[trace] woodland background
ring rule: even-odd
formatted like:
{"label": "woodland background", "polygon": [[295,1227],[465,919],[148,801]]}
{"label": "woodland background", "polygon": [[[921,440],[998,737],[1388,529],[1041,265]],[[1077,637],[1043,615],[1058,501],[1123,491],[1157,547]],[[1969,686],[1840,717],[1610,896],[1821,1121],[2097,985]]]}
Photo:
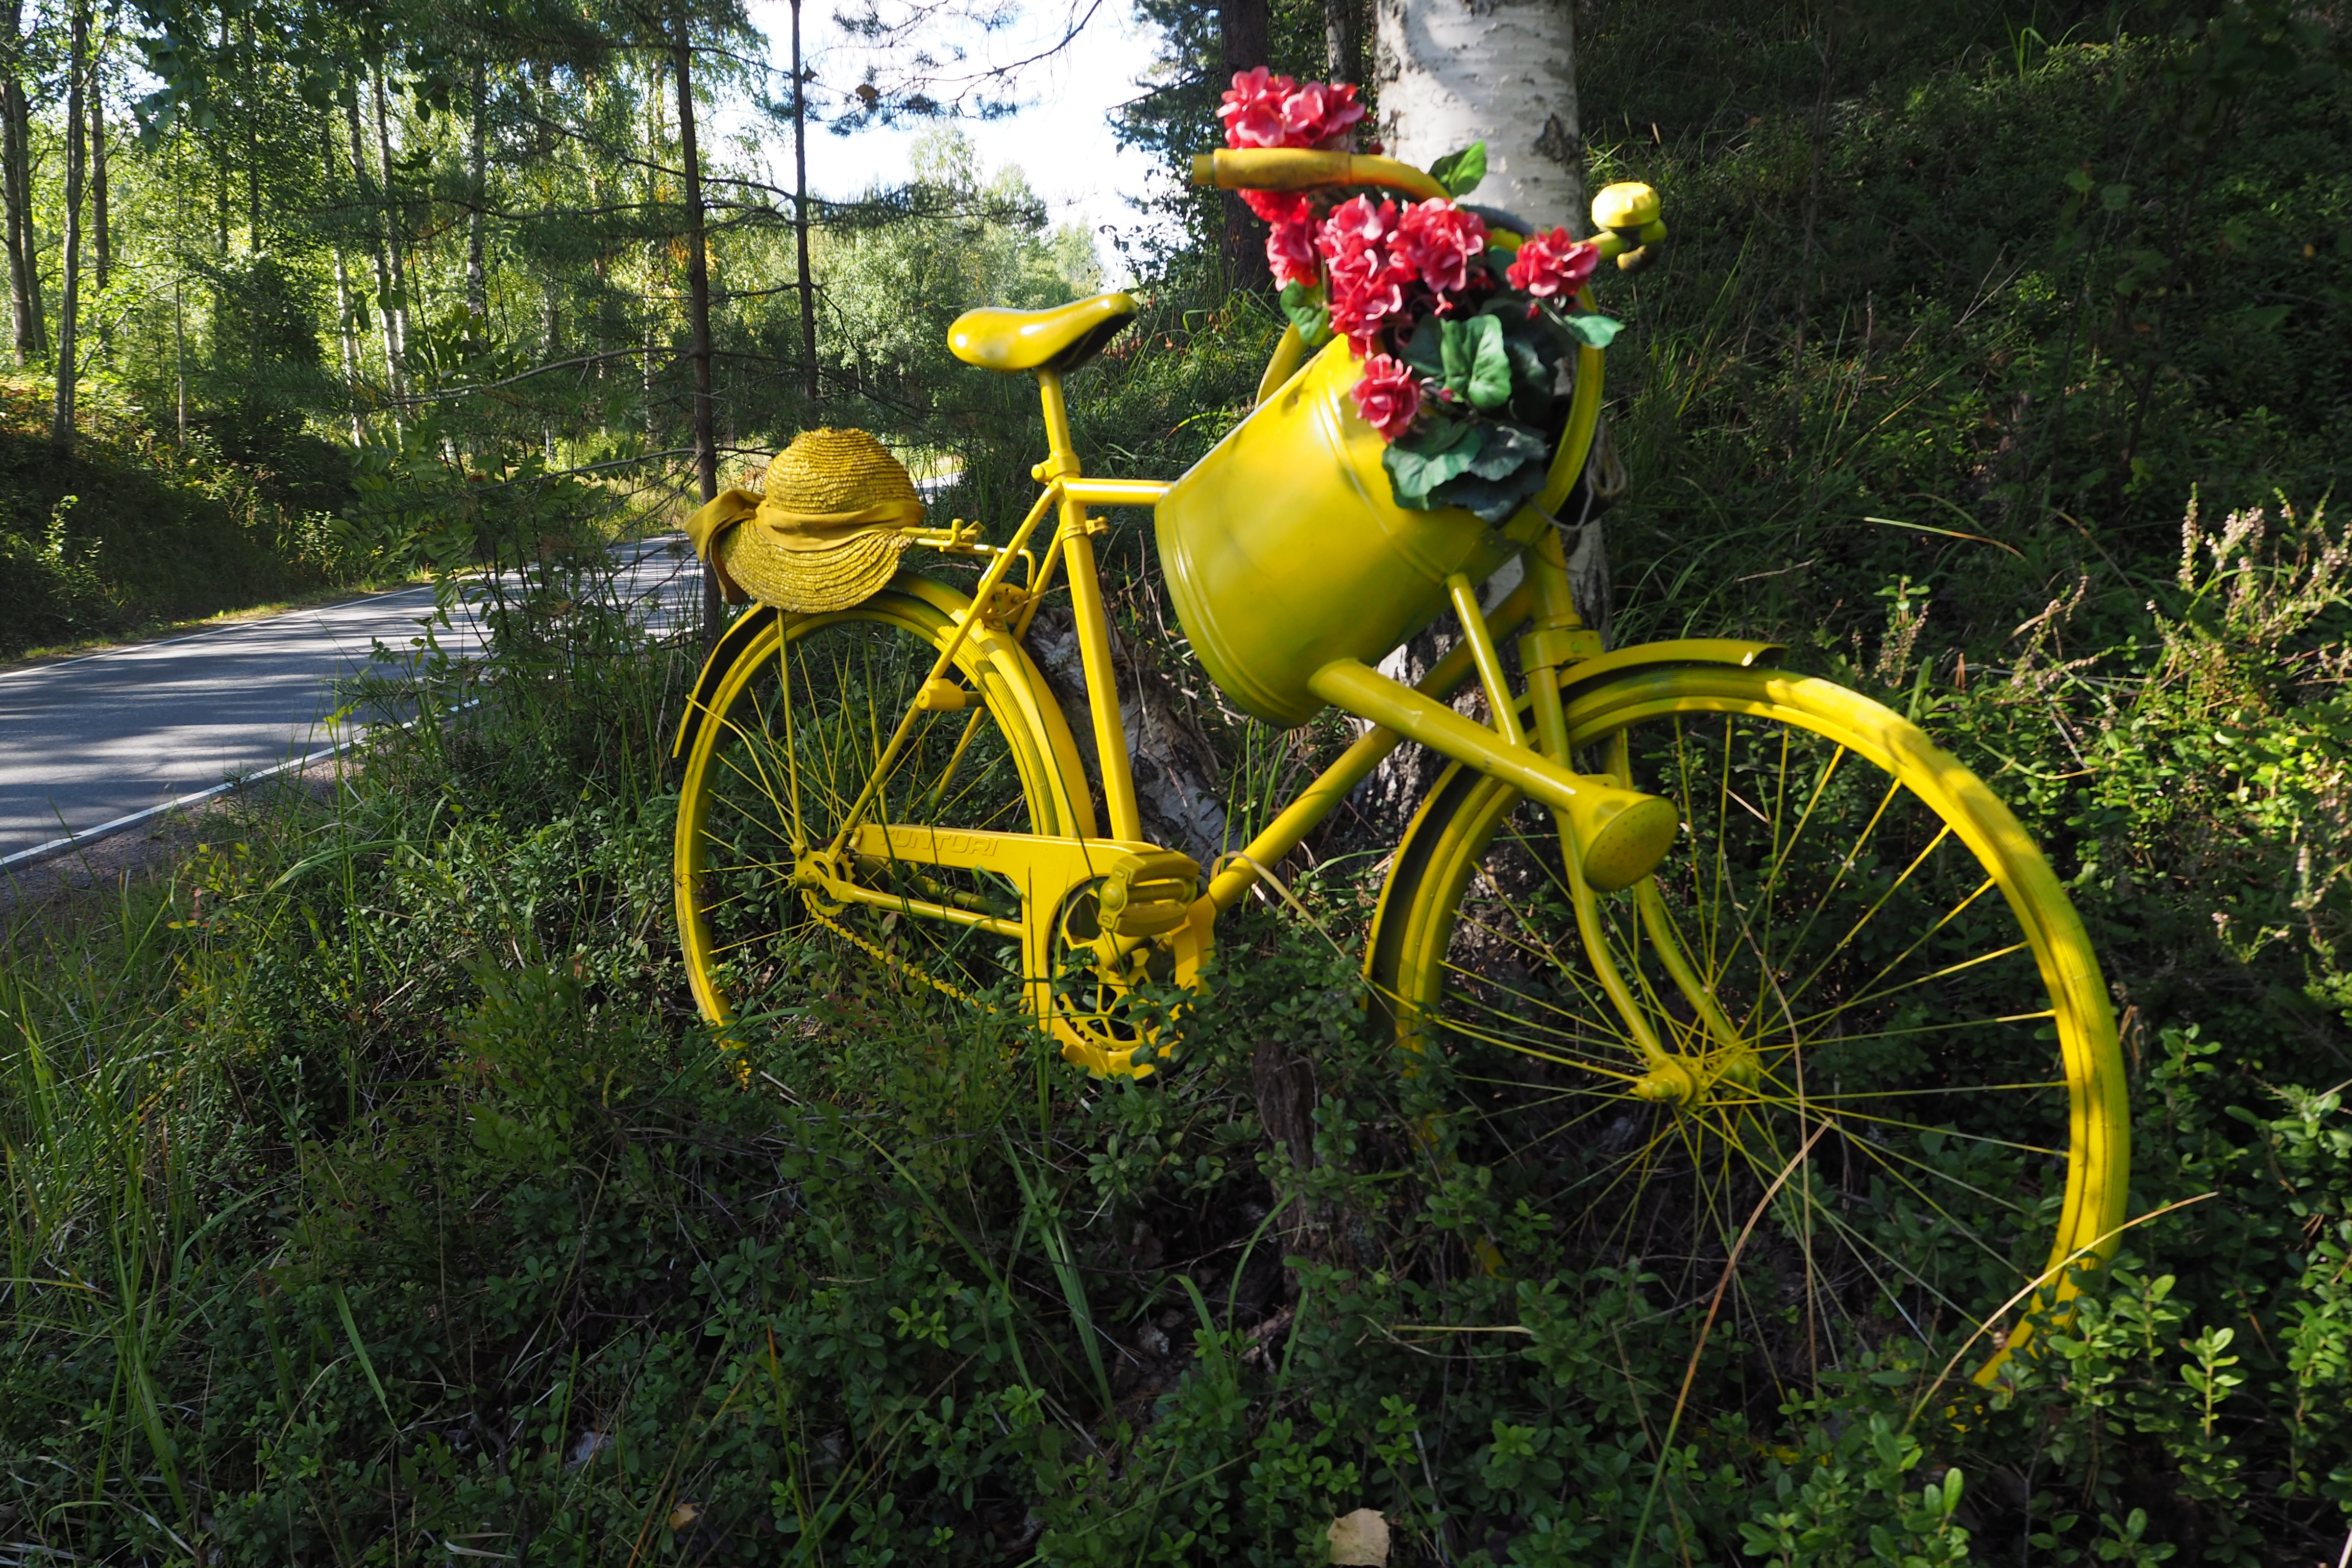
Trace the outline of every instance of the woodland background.
{"label": "woodland background", "polygon": [[[12,921],[1,986],[0,1553],[120,1562],[1316,1562],[1335,1514],[1383,1510],[1405,1562],[2336,1563],[2352,1523],[2352,889],[2347,531],[2326,514],[2352,441],[2352,104],[2344,17],[2328,5],[1579,0],[1588,177],[1658,185],[1676,237],[1660,268],[1606,284],[1614,432],[1635,487],[1611,522],[1618,634],[1762,635],[1920,719],[2026,818],[2092,926],[2122,1012],[2135,1100],[2135,1214],[2200,1199],[2141,1228],[2006,1408],[1939,1420],[1931,1367],[1896,1348],[1832,1373],[1770,1417],[1664,1428],[1705,1308],[1559,1258],[1549,1276],[1503,1280],[1466,1264],[1469,1243],[1530,1195],[1409,1167],[1413,1093],[1357,1019],[1355,969],[1305,922],[1248,916],[1177,1069],[1144,1086],[1088,1084],[994,1024],[845,965],[738,1081],[694,1023],[669,928],[670,729],[697,652],[638,636],[602,591],[595,543],[673,521],[711,475],[730,483],[807,425],[875,429],[963,517],[1017,515],[1038,438],[1024,387],[955,365],[943,328],[972,303],[1051,303],[1132,268],[1143,320],[1075,384],[1081,448],[1106,470],[1176,474],[1240,416],[1281,322],[1176,167],[1206,145],[1232,29],[1261,27],[1277,69],[1326,73],[1323,10],[1150,0],[1127,133],[1171,160],[1154,242],[1051,230],[1019,170],[982,168],[953,123],[1020,92],[919,46],[941,11],[869,13],[883,64],[863,80],[780,81],[740,17],[709,7],[240,5],[10,11],[5,121],[16,369],[0,387],[0,647],[16,653],[257,602],[496,561],[530,577],[486,662],[391,661],[377,675],[440,720],[379,739],[334,793],[256,795],[167,876]],[[1106,542],[1129,646],[1218,760],[1229,818],[1244,826],[1332,738],[1271,735],[1223,709],[1160,642],[1149,540],[1125,528]],[[938,115],[907,182],[850,202],[800,202],[790,169],[793,115],[835,125]],[[1391,806],[1373,801],[1313,847],[1299,897],[1344,948]],[[1302,1159],[1257,1114],[1265,1058],[1308,1065],[1318,1109]],[[75,141],[84,183],[73,311],[60,312]],[[1252,1239],[1295,1196],[1327,1216],[1323,1235]],[[71,116],[75,27],[97,71]],[[1518,1333],[1415,1336],[1396,1325],[1517,1326]]]}

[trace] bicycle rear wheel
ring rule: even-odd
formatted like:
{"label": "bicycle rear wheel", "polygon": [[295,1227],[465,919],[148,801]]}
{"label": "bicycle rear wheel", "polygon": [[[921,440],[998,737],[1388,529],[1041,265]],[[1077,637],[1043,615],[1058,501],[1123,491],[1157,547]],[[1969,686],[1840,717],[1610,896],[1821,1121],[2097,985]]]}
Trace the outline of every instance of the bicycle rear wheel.
{"label": "bicycle rear wheel", "polygon": [[[1457,768],[1440,782],[1401,849],[1375,931],[1370,973],[1411,1041],[1444,1060],[1459,1106],[1447,1119],[1466,1159],[1518,1168],[1577,1267],[1639,1265],[1680,1307],[1705,1306],[1744,1235],[1717,1331],[1746,1346],[1727,1402],[1769,1423],[1783,1396],[1868,1347],[1905,1335],[1948,1355],[2006,1302],[2068,1294],[2063,1264],[2109,1248],[2126,1196],[2128,1132],[2113,1016],[2081,924],[2041,854],[1989,790],[1906,721],[1834,684],[1763,669],[1647,667],[1571,685],[1564,694],[1574,764],[1673,799],[1685,828],[1653,878],[1621,894],[1587,899],[1582,931],[1551,816],[1486,777]],[[2007,1352],[1994,1331],[1969,1358],[1986,1376]],[[1599,976],[1612,964],[1623,982],[1617,1006]]]}
{"label": "bicycle rear wheel", "polygon": [[[1021,973],[1021,942],[1003,929],[1024,916],[1020,889],[990,872],[845,855],[834,868],[871,892],[961,911],[988,925],[923,917],[890,906],[827,898],[813,876],[955,627],[939,595],[894,588],[843,612],[770,617],[714,686],[688,754],[674,851],[674,883],[682,950],[699,1011],[714,1024],[776,1011],[794,997],[802,964],[813,949],[856,953],[913,983],[964,997]],[[983,626],[966,638],[948,673],[965,707],[917,712],[907,741],[860,819],[869,824],[1020,833],[1068,833],[1074,808],[1016,647]]]}

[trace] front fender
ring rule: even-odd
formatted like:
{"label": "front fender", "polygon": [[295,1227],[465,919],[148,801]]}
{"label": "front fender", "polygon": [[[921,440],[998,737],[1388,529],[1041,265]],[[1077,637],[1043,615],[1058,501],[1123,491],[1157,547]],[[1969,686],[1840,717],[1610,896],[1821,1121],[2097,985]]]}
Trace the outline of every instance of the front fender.
{"label": "front fender", "polygon": [[1580,689],[1633,668],[1667,666],[1725,665],[1744,668],[1777,666],[1786,652],[1785,644],[1729,638],[1685,638],[1643,643],[1605,653],[1567,667],[1559,672],[1563,699],[1570,699]]}

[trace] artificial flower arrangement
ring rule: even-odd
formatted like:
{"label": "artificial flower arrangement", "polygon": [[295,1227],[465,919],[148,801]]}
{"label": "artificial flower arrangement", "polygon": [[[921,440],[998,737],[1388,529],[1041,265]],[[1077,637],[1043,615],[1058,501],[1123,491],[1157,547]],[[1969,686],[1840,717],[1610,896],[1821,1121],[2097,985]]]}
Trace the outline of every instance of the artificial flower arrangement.
{"label": "artificial flower arrangement", "polygon": [[[1271,226],[1266,251],[1284,309],[1310,351],[1343,335],[1362,370],[1352,395],[1362,416],[1387,444],[1383,463],[1399,505],[1419,510],[1458,505],[1497,525],[1541,490],[1566,410],[1576,349],[1608,344],[1620,323],[1580,307],[1576,297],[1601,258],[1600,247],[1559,229],[1514,239],[1458,202],[1485,177],[1486,151],[1480,142],[1441,160],[1428,172],[1451,196],[1405,204],[1360,195],[1341,202],[1309,192],[1243,191],[1245,203]],[[1235,75],[1220,110],[1229,146],[1349,150],[1364,112],[1350,84],[1300,83],[1261,68]]]}

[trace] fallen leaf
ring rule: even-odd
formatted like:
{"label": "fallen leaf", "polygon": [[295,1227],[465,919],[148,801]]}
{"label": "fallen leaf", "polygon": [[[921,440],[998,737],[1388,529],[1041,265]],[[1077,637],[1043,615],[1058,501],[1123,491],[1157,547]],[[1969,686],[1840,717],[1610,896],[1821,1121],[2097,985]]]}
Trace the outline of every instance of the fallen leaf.
{"label": "fallen leaf", "polygon": [[1375,1510],[1360,1509],[1333,1521],[1329,1529],[1330,1563],[1335,1565],[1357,1565],[1360,1568],[1386,1568],[1390,1552],[1390,1528],[1383,1515]]}

